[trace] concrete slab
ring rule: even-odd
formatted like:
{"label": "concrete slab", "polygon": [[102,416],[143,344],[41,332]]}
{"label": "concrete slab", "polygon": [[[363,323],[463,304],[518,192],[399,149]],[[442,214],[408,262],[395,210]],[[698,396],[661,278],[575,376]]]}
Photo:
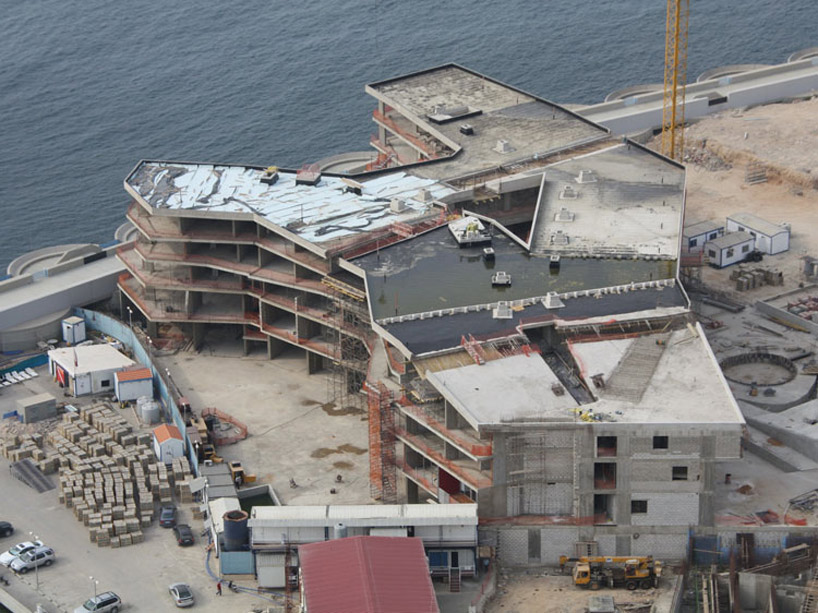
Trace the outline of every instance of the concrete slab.
{"label": "concrete slab", "polygon": [[[203,355],[183,353],[159,360],[162,368],[168,368],[181,393],[187,396],[195,413],[212,405],[249,425],[248,439],[217,449],[226,460],[241,460],[247,473],[256,474],[258,482],[272,484],[285,504],[369,504],[375,502],[369,497],[366,413],[362,409],[327,402],[331,382],[327,373],[306,375],[304,353],[296,348],[287,349],[272,361],[263,356],[243,357],[229,338],[223,344],[210,344]],[[290,478],[295,480],[298,488],[290,488]],[[341,475],[342,481],[336,482],[337,475]]]}

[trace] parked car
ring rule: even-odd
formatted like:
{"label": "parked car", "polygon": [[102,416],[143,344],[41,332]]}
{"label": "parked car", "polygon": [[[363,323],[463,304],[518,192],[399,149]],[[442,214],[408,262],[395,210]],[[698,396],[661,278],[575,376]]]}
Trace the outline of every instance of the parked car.
{"label": "parked car", "polygon": [[4,566],[9,567],[13,560],[17,558],[18,556],[43,545],[43,543],[39,541],[29,541],[25,542],[19,543],[0,555],[0,563]]}
{"label": "parked car", "polygon": [[11,562],[10,567],[12,571],[24,574],[36,567],[43,566],[49,566],[53,563],[55,556],[53,549],[45,546],[41,546],[20,555]]}
{"label": "parked car", "polygon": [[185,524],[177,524],[173,529],[177,539],[178,546],[190,546],[194,544],[194,538],[193,533],[189,525]]}
{"label": "parked car", "polygon": [[82,605],[74,610],[74,613],[117,613],[120,609],[122,605],[121,600],[118,595],[113,592],[109,591],[97,595],[87,601]]}
{"label": "parked car", "polygon": [[169,590],[177,607],[188,607],[194,605],[194,599],[193,594],[188,584],[182,583],[175,583],[169,586]]}
{"label": "parked car", "polygon": [[176,524],[176,515],[177,511],[174,506],[162,506],[160,510],[159,521],[160,526],[166,528],[173,528]]}
{"label": "parked car", "polygon": [[0,537],[7,537],[11,535],[14,531],[13,527],[11,523],[6,521],[0,521]]}

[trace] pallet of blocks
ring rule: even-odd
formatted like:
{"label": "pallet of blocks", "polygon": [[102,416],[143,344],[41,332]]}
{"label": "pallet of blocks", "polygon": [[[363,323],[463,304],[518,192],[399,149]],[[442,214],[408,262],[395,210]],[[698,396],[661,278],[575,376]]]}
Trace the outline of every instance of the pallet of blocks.
{"label": "pallet of blocks", "polygon": [[75,517],[89,529],[89,539],[100,547],[121,547],[141,542],[145,539],[142,530],[150,525],[153,519],[154,499],[170,498],[171,488],[167,481],[167,470],[156,463],[155,455],[144,437],[134,434],[129,424],[106,404],[98,404],[81,410],[79,414],[66,412],[62,421],[48,436],[48,443],[56,449],[59,460],[59,501],[73,510]]}
{"label": "pallet of blocks", "polygon": [[174,458],[172,464],[171,469],[173,477],[175,492],[181,503],[189,503],[193,502],[193,496],[190,489],[190,483],[192,476],[187,458]]}
{"label": "pallet of blocks", "polygon": [[47,475],[57,472],[59,464],[59,457],[44,448],[45,439],[42,434],[36,433],[13,434],[8,433],[0,443],[0,448],[3,456],[12,462],[16,462],[27,458],[32,460],[42,473]]}

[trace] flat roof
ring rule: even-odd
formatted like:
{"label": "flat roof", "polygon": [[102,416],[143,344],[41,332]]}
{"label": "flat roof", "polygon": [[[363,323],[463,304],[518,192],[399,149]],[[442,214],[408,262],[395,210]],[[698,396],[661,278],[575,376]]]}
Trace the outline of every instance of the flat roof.
{"label": "flat roof", "polygon": [[[551,269],[548,257],[532,257],[523,247],[496,230],[491,244],[496,253],[493,261],[483,260],[483,245],[475,247],[460,247],[445,226],[356,259],[352,262],[366,271],[369,302],[375,319],[474,305],[542,296],[552,291],[564,292],[674,277],[674,267],[670,261],[563,258],[558,272]],[[497,271],[508,272],[512,278],[512,286],[492,286],[491,277]]]}
{"label": "flat roof", "polygon": [[[455,64],[441,66],[367,85],[367,92],[424,125],[432,134],[437,133],[463,149],[453,157],[414,168],[412,172],[421,176],[438,179],[451,178],[491,169],[540,154],[544,154],[609,137],[606,129],[556,104]],[[460,119],[437,123],[428,118],[439,108],[469,107],[469,114]],[[507,141],[512,149],[505,154],[495,150],[499,140]],[[473,135],[461,135],[459,128],[465,122],[473,127]]]}
{"label": "flat roof", "polygon": [[[674,331],[666,338],[664,348],[655,364],[655,371],[643,382],[639,382],[641,397],[638,401],[606,396],[606,389],[598,389],[591,378],[600,373],[608,386],[636,339],[607,340],[591,342],[569,343],[569,348],[580,369],[580,375],[588,387],[600,398],[596,402],[582,405],[583,410],[591,409],[600,422],[614,422],[662,424],[711,424],[744,425],[744,419],[714,356],[700,325],[692,328],[687,327]],[[660,336],[646,336],[643,341],[652,342]]]}
{"label": "flat roof", "polygon": [[712,245],[719,249],[729,248],[746,242],[754,242],[755,239],[747,232],[740,231],[738,232],[731,232],[712,240],[706,242],[705,245]]}
{"label": "flat roof", "polygon": [[752,230],[770,237],[789,232],[786,228],[763,219],[751,213],[744,212],[728,215],[727,219],[732,220]]}
{"label": "flat roof", "polygon": [[484,340],[516,335],[522,329],[547,325],[566,326],[646,319],[681,314],[688,310],[688,302],[682,290],[676,284],[669,286],[618,293],[577,292],[577,297],[563,298],[564,308],[548,309],[539,301],[511,311],[511,319],[494,319],[491,309],[485,309],[441,315],[422,319],[418,318],[382,324],[388,333],[414,355],[420,355],[440,351],[460,345],[462,335],[472,334],[479,339]]}
{"label": "flat roof", "polygon": [[[421,190],[428,190],[431,199],[438,199],[453,193],[453,189],[437,182],[398,171],[367,180],[356,179],[362,186],[361,196],[349,190],[344,178],[322,175],[317,185],[296,185],[296,172],[278,169],[279,180],[271,186],[260,181],[265,169],[259,167],[142,160],[125,181],[144,203],[155,208],[204,214],[219,213],[253,215],[260,217],[313,243],[322,243],[389,226],[392,222],[406,222],[432,214],[437,210],[430,202],[422,200]],[[391,212],[390,203],[393,198],[403,199],[407,207],[400,213]]]}
{"label": "flat roof", "polygon": [[420,504],[401,504],[399,505],[316,505],[294,506],[271,506],[253,507],[251,517],[248,523],[249,527],[288,526],[333,526],[340,521],[350,527],[363,526],[446,525],[477,525],[477,504],[438,505]]}
{"label": "flat roof", "polygon": [[423,543],[420,539],[404,537],[356,536],[304,545],[299,546],[300,562],[303,585],[304,604],[310,613],[402,613],[409,611],[420,613],[438,613],[439,609],[432,584]]}
{"label": "flat roof", "polygon": [[635,143],[626,143],[544,167],[545,181],[539,196],[539,203],[530,236],[530,250],[535,253],[596,254],[617,254],[677,258],[683,211],[685,170]]}
{"label": "flat roof", "polygon": [[49,359],[57,363],[72,377],[78,374],[102,371],[118,370],[135,364],[135,362],[110,345],[106,344],[88,345],[53,349],[48,351]]}
{"label": "flat roof", "polygon": [[723,230],[726,224],[710,220],[706,220],[689,224],[684,226],[683,233],[683,237],[693,237],[719,230]]}
{"label": "flat roof", "polygon": [[555,411],[563,414],[561,419],[574,420],[571,411],[578,404],[568,392],[559,397],[552,390],[552,386],[561,382],[538,353],[526,355],[519,355],[487,362],[481,365],[477,364],[435,372],[426,371],[426,378],[438,391],[476,429],[489,425],[518,420],[547,421],[554,418]]}

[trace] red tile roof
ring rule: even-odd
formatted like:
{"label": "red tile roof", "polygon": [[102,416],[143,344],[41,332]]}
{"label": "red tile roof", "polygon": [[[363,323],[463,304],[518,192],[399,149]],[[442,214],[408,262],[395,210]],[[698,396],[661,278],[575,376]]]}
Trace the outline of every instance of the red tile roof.
{"label": "red tile roof", "polygon": [[397,537],[358,536],[299,546],[299,552],[305,601],[308,613],[439,613],[422,542],[419,538]]}
{"label": "red tile roof", "polygon": [[146,368],[139,368],[116,372],[115,375],[116,379],[120,382],[141,380],[148,379],[152,379],[152,373],[150,369]]}
{"label": "red tile roof", "polygon": [[182,436],[178,428],[173,425],[163,424],[153,430],[153,434],[157,441],[161,443],[173,438],[180,440],[183,440]]}

